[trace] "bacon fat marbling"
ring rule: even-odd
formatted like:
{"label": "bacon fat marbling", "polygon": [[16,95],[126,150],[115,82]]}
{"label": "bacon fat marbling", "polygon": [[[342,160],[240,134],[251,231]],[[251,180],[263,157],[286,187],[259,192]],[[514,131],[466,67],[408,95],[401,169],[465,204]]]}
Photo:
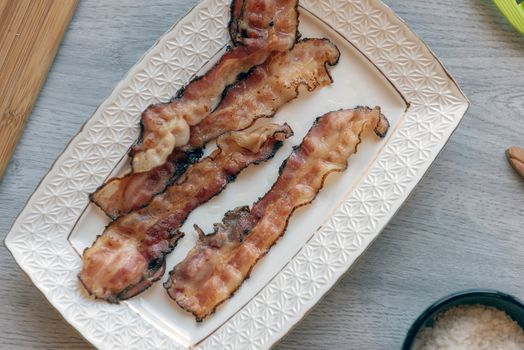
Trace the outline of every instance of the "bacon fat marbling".
{"label": "bacon fat marbling", "polygon": [[165,192],[155,197],[148,206],[123,216],[109,224],[101,236],[99,236],[92,246],[83,252],[83,267],[78,277],[91,295],[112,302],[132,297],[144,290],[161,277],[165,268],[165,255],[172,251],[178,240],[183,236],[178,230],[192,210],[222,191],[228,183],[234,180],[237,174],[250,164],[262,162],[272,157],[284,140],[293,133],[287,125],[268,124],[251,131],[238,131],[222,135],[217,141],[218,148],[209,156],[190,166],[183,176],[175,183],[169,186]]}
{"label": "bacon fat marbling", "polygon": [[218,136],[229,131],[246,129],[257,119],[263,117],[271,117],[281,107],[298,96],[300,86],[310,91],[329,84],[332,80],[327,67],[337,63],[339,56],[338,48],[326,39],[305,39],[298,42],[292,50],[275,54],[263,64],[251,70],[246,77],[227,90],[223,99],[219,105],[209,116],[190,128],[189,146],[175,149],[164,164],[142,173],[132,173],[120,178],[114,178],[104,184],[91,196],[91,200],[113,219],[145,205],[157,194],[163,191],[166,186],[173,181],[176,176],[183,173],[188,164],[184,161],[194,161],[198,159],[199,149]]}

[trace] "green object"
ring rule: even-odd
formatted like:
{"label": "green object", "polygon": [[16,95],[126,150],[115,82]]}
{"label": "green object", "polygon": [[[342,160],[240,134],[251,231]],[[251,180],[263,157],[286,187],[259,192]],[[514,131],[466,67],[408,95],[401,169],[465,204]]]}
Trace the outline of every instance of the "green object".
{"label": "green object", "polygon": [[493,0],[493,1],[500,11],[508,20],[516,30],[523,34],[524,34],[524,0]]}

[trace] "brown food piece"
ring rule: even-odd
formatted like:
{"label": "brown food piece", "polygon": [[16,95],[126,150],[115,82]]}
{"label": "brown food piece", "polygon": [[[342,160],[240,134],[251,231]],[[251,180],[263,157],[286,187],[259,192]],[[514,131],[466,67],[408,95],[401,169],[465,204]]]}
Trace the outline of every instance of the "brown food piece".
{"label": "brown food piece", "polygon": [[325,179],[330,173],[344,171],[347,166],[347,158],[356,151],[362,137],[366,131],[372,131],[380,137],[384,137],[389,127],[388,121],[380,112],[379,108],[360,107],[350,110],[343,110],[329,113],[317,119],[299,147],[295,148],[290,156],[282,165],[279,177],[268,193],[255,203],[250,211],[248,207],[241,207],[226,213],[222,223],[215,224],[213,233],[206,235],[196,226],[200,238],[196,245],[188,254],[170,273],[170,277],[164,285],[170,297],[176,301],[179,306],[193,314],[199,322],[215,311],[218,305],[230,298],[248,276],[258,260],[264,256],[285,231],[289,219],[296,208],[309,204],[316,196],[322,187]]}
{"label": "brown food piece", "polygon": [[[193,79],[170,103],[163,103],[150,106],[142,115],[142,133],[140,139],[131,151],[133,172],[145,172],[163,164],[167,159],[175,147],[185,146],[189,138],[189,127],[198,123],[216,108],[222,97],[222,93],[227,86],[235,82],[240,74],[246,72],[253,67],[262,63],[275,52],[286,51],[294,47],[298,22],[297,0],[245,0],[239,14],[236,1],[232,7],[234,15],[240,15],[236,20],[237,24],[247,22],[259,29],[258,24],[264,26],[266,22],[275,24],[254,40],[242,39],[242,45],[234,47],[227,52],[204,76]],[[258,23],[255,18],[259,19],[264,23]]]}
{"label": "brown food piece", "polygon": [[251,164],[257,164],[272,157],[285,139],[293,134],[288,125],[269,124],[250,132],[246,131],[229,133],[222,136],[217,140],[218,149],[209,156],[190,166],[184,175],[174,184],[170,185],[164,193],[155,197],[148,206],[121,217],[108,225],[102,235],[98,237],[92,246],[83,252],[83,267],[78,277],[90,294],[98,298],[113,302],[131,297],[148,288],[152,283],[160,278],[165,268],[165,256],[173,250],[179,238],[183,236],[178,230],[192,210],[204,203],[219,193],[245,168]]}
{"label": "brown food piece", "polygon": [[508,160],[517,173],[523,177],[524,177],[524,149],[514,146],[509,148],[506,152],[506,153]]}

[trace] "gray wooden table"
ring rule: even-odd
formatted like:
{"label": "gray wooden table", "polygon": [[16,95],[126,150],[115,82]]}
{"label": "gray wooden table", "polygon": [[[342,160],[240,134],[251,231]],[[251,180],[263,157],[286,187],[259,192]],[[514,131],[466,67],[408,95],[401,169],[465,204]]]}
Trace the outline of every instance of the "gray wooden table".
{"label": "gray wooden table", "polygon": [[[440,1],[388,0],[389,5],[425,40],[455,77],[471,101],[471,108],[446,147],[408,200],[367,253],[341,281],[276,348],[283,349],[324,348],[398,349],[410,324],[426,306],[442,296],[461,289],[483,287],[498,289],[524,299],[524,181],[511,170],[504,157],[504,149],[513,144],[524,146],[524,37],[513,31],[489,0]],[[81,2],[19,145],[4,178],[0,182],[0,231],[3,237],[30,194],[69,140],[127,71],[155,41],[164,32],[199,0],[108,1],[91,0]],[[0,349],[86,349],[91,347],[50,305],[17,266],[5,247],[0,245]]]}

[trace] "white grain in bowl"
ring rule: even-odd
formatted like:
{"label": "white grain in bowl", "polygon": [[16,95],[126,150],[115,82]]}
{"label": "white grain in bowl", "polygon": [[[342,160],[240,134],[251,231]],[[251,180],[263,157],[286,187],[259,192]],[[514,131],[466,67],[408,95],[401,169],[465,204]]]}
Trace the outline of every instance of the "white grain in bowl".
{"label": "white grain in bowl", "polygon": [[504,312],[493,307],[481,305],[460,305],[452,308],[438,315],[433,326],[424,328],[417,334],[412,350],[524,350],[524,330]]}

